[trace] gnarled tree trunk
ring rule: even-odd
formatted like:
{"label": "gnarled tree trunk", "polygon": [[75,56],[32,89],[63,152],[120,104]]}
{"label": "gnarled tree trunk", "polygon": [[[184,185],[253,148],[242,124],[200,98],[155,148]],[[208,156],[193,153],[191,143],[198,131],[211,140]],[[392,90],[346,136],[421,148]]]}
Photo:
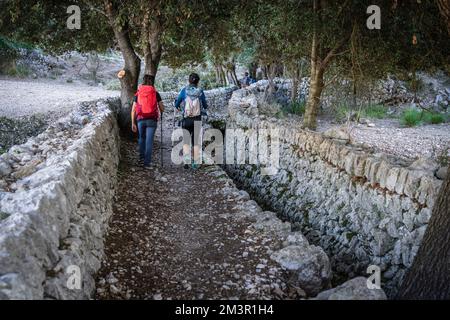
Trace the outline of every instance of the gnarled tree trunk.
{"label": "gnarled tree trunk", "polygon": [[441,15],[446,23],[449,36],[450,36],[450,0],[438,0],[437,2]]}
{"label": "gnarled tree trunk", "polygon": [[443,184],[433,209],[433,212],[426,231],[419,250],[414,260],[412,267],[408,271],[397,295],[397,299],[418,299],[435,300],[439,299],[446,300],[450,299],[450,167],[446,179]]}
{"label": "gnarled tree trunk", "polygon": [[128,23],[126,23],[122,26],[119,26],[117,22],[117,13],[116,9],[111,1],[105,1],[105,11],[123,57],[125,65],[124,66],[125,76],[120,80],[121,84],[121,101],[122,107],[119,116],[119,123],[122,128],[127,130],[131,130],[131,121],[130,117],[132,102],[134,96],[137,90],[138,82],[140,73],[141,61],[134,49],[130,37],[130,32]]}
{"label": "gnarled tree trunk", "polygon": [[142,29],[143,41],[146,45],[144,47],[145,74],[152,75],[156,77],[158,70],[159,64],[161,59],[162,51],[161,39],[163,27],[159,16],[155,14],[155,6],[158,4],[155,2],[150,2],[150,6],[148,8],[144,17],[144,21]]}

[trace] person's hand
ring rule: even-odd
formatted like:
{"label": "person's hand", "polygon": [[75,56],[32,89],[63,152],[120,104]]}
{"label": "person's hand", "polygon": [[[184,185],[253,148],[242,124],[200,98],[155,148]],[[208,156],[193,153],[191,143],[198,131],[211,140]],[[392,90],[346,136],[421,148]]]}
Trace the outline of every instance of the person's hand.
{"label": "person's hand", "polygon": [[136,124],[133,124],[132,127],[132,131],[135,133],[137,133],[138,130]]}

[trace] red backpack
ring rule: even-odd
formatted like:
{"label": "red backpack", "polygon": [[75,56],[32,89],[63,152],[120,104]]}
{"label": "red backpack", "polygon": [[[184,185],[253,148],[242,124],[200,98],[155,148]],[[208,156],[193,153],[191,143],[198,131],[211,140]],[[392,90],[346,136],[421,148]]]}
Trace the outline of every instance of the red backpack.
{"label": "red backpack", "polygon": [[159,116],[158,105],[156,90],[153,86],[141,85],[136,95],[137,97],[137,107],[136,111],[137,111],[138,120],[144,120],[149,119],[158,120]]}

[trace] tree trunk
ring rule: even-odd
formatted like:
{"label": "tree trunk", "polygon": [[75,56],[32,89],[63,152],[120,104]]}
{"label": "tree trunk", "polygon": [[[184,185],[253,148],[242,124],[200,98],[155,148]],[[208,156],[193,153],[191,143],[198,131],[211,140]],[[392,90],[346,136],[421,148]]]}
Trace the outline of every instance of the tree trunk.
{"label": "tree trunk", "polygon": [[295,102],[299,100],[299,96],[300,76],[300,71],[297,63],[295,63],[293,68],[292,77],[292,89],[291,98],[292,102]]}
{"label": "tree trunk", "polygon": [[119,124],[121,128],[128,131],[131,130],[131,121],[130,117],[132,102],[132,100],[137,90],[138,83],[140,72],[141,61],[135,51],[131,42],[128,23],[126,23],[121,27],[117,25],[116,21],[117,17],[117,13],[111,1],[105,1],[105,12],[108,17],[111,26],[125,62],[124,70],[126,75],[120,80],[121,84],[121,101],[122,107],[119,114]]}
{"label": "tree trunk", "polygon": [[450,0],[438,0],[437,2],[441,15],[443,18],[447,26],[447,30],[450,37]]}
{"label": "tree trunk", "polygon": [[311,50],[311,74],[309,95],[308,100],[306,106],[304,119],[303,123],[303,127],[313,130],[317,129],[317,120],[318,108],[320,103],[320,99],[321,93],[323,89],[323,72],[319,73],[319,71],[321,68],[319,58],[319,54],[320,46],[319,48],[318,29],[318,22],[319,0],[314,0],[314,11],[316,15],[314,21],[312,41]]}
{"label": "tree trunk", "polygon": [[[144,41],[147,41],[147,44],[144,48],[145,74],[152,75],[156,77],[162,53],[161,39],[162,31],[162,26],[159,17],[153,17],[150,22],[144,23],[143,31],[144,37]],[[147,20],[151,16],[149,11],[146,17]]]}
{"label": "tree trunk", "polygon": [[312,130],[316,130],[317,126],[317,117],[320,104],[321,96],[324,86],[324,72],[323,68],[319,67],[320,68],[313,68],[315,73],[311,75],[311,82],[308,100],[307,102],[304,119],[303,126],[304,127]]}
{"label": "tree trunk", "polygon": [[249,69],[249,73],[252,78],[255,79],[257,78],[257,73],[258,65],[254,62],[250,64]]}
{"label": "tree trunk", "polygon": [[450,169],[449,167],[447,177],[442,186],[436,202],[433,209],[432,215],[430,220],[419,250],[414,260],[412,267],[408,271],[397,295],[397,299],[403,299],[446,300],[450,299],[450,195]]}

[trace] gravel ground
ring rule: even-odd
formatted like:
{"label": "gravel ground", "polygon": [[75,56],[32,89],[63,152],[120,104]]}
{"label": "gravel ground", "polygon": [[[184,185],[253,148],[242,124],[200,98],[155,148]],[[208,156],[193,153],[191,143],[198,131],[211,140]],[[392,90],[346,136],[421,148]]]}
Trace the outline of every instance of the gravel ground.
{"label": "gravel ground", "polygon": [[[363,124],[352,123],[350,126],[350,135],[353,143],[362,144],[373,149],[376,152],[381,152],[395,156],[407,161],[422,157],[435,159],[445,153],[449,156],[450,140],[450,123],[446,123],[437,125],[424,125],[410,128],[401,126],[398,120],[393,119],[381,120],[374,119],[369,122],[374,125],[373,127]],[[335,125],[328,120],[320,120],[318,130],[322,132],[327,130]]]}
{"label": "gravel ground", "polygon": [[62,84],[54,81],[12,80],[0,79],[0,117],[17,118],[39,114],[46,114],[49,121],[55,120],[65,115],[73,109],[78,103],[88,101],[96,100],[109,97],[118,96],[119,92],[106,90],[100,87],[95,87],[79,84]]}
{"label": "gravel ground", "polygon": [[374,121],[375,127],[369,127],[365,125],[357,125],[351,133],[354,142],[367,145],[374,148],[375,150],[384,152],[401,158],[410,160],[421,157],[434,158],[438,156],[449,152],[450,144],[450,124],[432,125],[428,125],[411,128],[402,128],[398,125],[398,121],[384,121]]}
{"label": "gravel ground", "polygon": [[[153,299],[157,300],[235,299],[285,299],[302,297],[303,291],[288,284],[287,276],[280,266],[270,259],[270,253],[277,244],[273,237],[250,228],[251,222],[233,215],[240,201],[225,194],[226,180],[208,174],[208,166],[196,172],[171,165],[169,147],[164,153],[166,166],[149,171],[141,169],[137,164],[136,143],[124,140],[122,144],[122,158],[119,188],[109,233],[106,240],[106,257],[98,274],[96,299]],[[156,149],[155,162],[159,162],[159,145]],[[168,136],[163,144],[170,146]]]}

